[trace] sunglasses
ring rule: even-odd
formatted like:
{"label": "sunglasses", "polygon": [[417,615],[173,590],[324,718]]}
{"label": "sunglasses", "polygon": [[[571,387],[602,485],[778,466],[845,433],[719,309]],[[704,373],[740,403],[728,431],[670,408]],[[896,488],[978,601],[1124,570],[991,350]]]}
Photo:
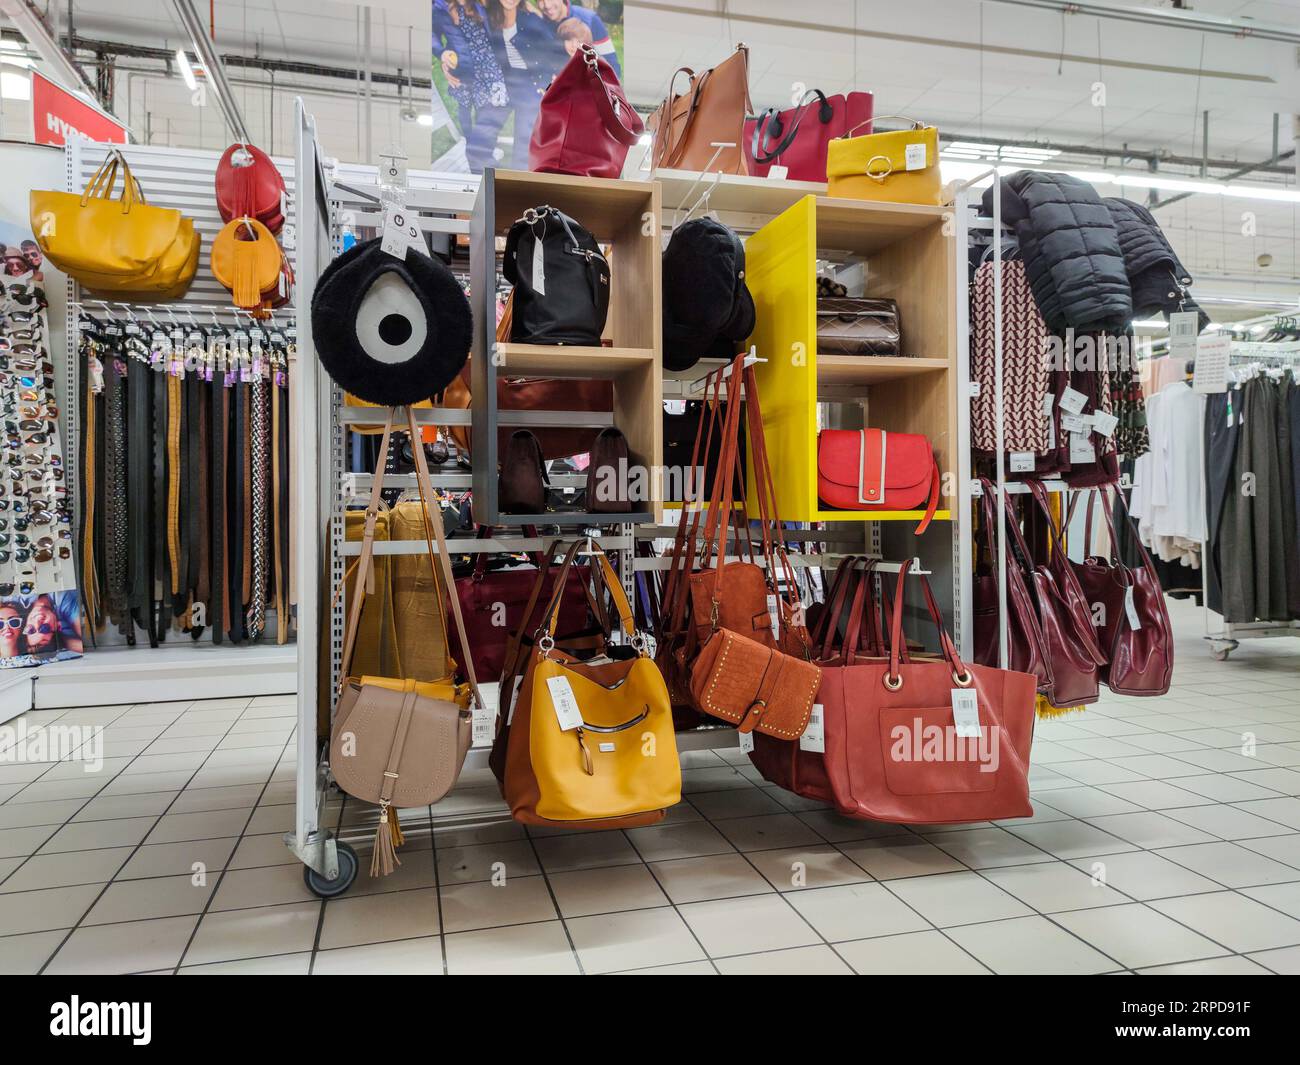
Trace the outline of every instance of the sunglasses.
{"label": "sunglasses", "polygon": [[55,631],[54,627],[48,623],[39,623],[41,624],[28,626],[24,631],[26,635],[32,635],[36,634],[47,635]]}

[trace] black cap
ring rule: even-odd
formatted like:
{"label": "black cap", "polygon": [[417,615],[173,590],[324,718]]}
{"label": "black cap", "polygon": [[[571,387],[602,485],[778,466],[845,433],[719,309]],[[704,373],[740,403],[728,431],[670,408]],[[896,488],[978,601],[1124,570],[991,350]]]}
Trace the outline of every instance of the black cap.
{"label": "black cap", "polygon": [[663,343],[665,368],[676,371],[688,369],[706,355],[729,354],[753,332],[756,316],[754,302],[745,282],[745,253],[742,241],[731,229],[711,218],[704,217],[690,220],[674,230],[663,258]]}

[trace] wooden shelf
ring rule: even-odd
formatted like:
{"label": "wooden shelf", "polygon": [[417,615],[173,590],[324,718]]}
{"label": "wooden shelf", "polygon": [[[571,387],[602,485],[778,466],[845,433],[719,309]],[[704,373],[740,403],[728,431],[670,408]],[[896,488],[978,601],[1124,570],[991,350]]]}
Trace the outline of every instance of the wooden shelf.
{"label": "wooden shelf", "polygon": [[949,360],[941,358],[857,356],[823,354],[819,353],[817,357],[817,374],[819,385],[869,385],[922,374],[947,371],[950,366]]}
{"label": "wooden shelf", "polygon": [[710,197],[710,208],[717,211],[769,215],[779,214],[806,195],[823,196],[827,189],[827,184],[740,175],[723,174],[719,181],[711,174],[683,170],[659,169],[651,175],[661,186],[664,211],[671,217],[671,212],[689,207],[707,189],[705,182],[712,183],[717,180]]}
{"label": "wooden shelf", "polygon": [[598,379],[616,378],[631,372],[639,372],[654,364],[657,357],[653,348],[626,348],[556,345],[538,345],[515,343],[497,343],[494,350],[498,360],[497,376],[550,377],[585,379]]}
{"label": "wooden shelf", "polygon": [[816,238],[819,249],[832,249],[864,256],[870,256],[921,231],[942,226],[944,219],[952,214],[952,208],[944,206],[875,202],[818,196],[816,200]]}

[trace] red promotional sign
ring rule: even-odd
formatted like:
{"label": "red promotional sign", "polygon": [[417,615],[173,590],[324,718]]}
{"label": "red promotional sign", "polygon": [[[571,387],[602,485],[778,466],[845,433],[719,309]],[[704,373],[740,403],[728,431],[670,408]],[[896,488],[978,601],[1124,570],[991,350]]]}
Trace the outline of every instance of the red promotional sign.
{"label": "red promotional sign", "polygon": [[70,137],[79,136],[96,142],[127,143],[126,127],[99,109],[85,102],[37,72],[32,71],[32,93],[34,140],[40,144],[64,145]]}

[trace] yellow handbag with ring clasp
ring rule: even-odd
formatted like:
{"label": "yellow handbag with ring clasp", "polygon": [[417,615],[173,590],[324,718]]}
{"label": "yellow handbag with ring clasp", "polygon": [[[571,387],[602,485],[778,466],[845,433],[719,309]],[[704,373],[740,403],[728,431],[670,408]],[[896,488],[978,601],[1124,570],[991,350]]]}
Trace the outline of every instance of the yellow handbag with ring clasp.
{"label": "yellow handbag with ring clasp", "polygon": [[944,203],[939,161],[938,129],[913,120],[911,128],[853,137],[850,132],[828,143],[827,171],[829,196],[874,201],[938,205]]}

